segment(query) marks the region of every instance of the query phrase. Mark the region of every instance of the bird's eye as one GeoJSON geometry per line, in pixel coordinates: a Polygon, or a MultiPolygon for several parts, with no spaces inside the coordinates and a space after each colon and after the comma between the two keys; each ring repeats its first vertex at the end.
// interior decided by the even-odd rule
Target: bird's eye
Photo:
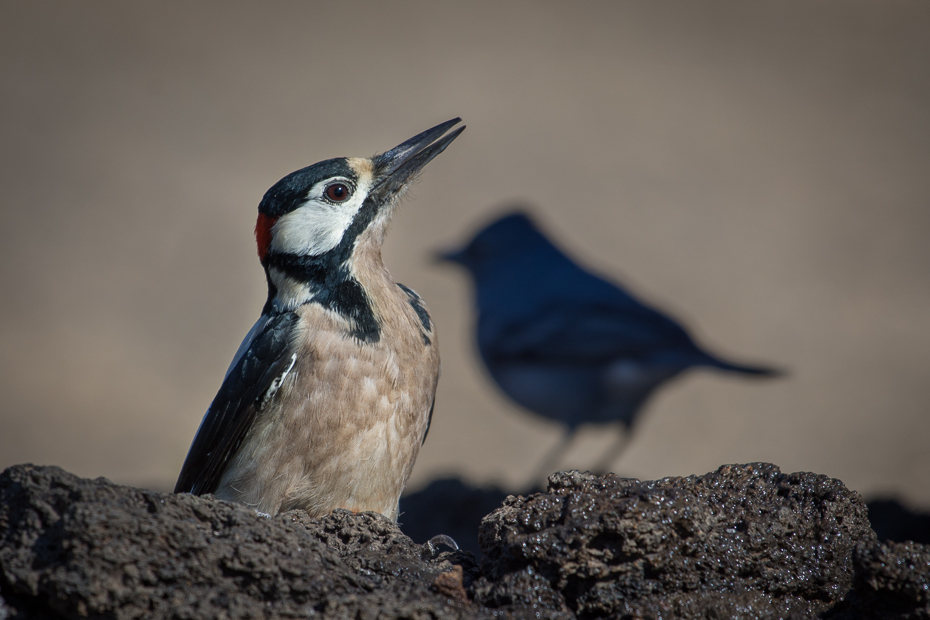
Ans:
{"type": "Polygon", "coordinates": [[[343,202],[349,197],[350,193],[348,186],[342,183],[334,183],[327,186],[324,191],[326,198],[333,202],[343,202]]]}

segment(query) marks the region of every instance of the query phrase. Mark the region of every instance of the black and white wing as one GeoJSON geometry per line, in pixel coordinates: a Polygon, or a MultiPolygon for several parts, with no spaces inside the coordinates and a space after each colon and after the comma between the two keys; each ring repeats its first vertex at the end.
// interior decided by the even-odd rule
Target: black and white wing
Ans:
{"type": "Polygon", "coordinates": [[[298,317],[292,312],[263,315],[252,329],[237,353],[220,389],[203,418],[184,463],[175,488],[175,493],[191,493],[197,495],[214,492],[230,460],[236,452],[259,412],[280,385],[281,380],[292,368],[296,360],[296,353],[293,349],[292,336],[298,317]]]}

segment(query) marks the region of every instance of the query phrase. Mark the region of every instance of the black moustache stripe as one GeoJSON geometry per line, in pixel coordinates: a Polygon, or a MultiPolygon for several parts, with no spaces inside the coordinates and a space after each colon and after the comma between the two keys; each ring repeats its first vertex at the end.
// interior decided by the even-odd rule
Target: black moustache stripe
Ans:
{"type": "MultiPolygon", "coordinates": [[[[374,314],[370,299],[360,284],[347,270],[344,263],[334,265],[333,256],[329,254],[318,256],[310,256],[271,252],[267,257],[267,268],[276,268],[292,279],[307,285],[313,294],[313,299],[308,303],[318,303],[346,319],[352,327],[350,335],[364,342],[376,342],[380,340],[381,325],[374,314]]],[[[270,308],[277,293],[269,277],[269,298],[265,308],[270,308]]]]}

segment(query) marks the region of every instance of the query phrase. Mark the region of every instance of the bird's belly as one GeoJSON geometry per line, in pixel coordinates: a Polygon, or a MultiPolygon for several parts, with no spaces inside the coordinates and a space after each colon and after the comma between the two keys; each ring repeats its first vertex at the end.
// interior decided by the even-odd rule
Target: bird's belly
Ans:
{"type": "Polygon", "coordinates": [[[357,512],[374,511],[396,519],[397,503],[417,454],[422,433],[405,427],[404,420],[418,416],[411,410],[389,406],[385,403],[343,414],[306,407],[299,411],[277,411],[263,424],[258,424],[246,439],[216,491],[218,497],[252,505],[261,512],[273,514],[291,509],[303,509],[315,516],[322,516],[339,507],[357,512]],[[367,412],[379,418],[373,422],[357,423],[367,412]],[[338,420],[342,422],[341,428],[334,428],[338,420]]]}
{"type": "Polygon", "coordinates": [[[374,511],[396,520],[398,500],[411,471],[425,431],[435,388],[439,359],[429,355],[403,363],[393,351],[373,347],[362,354],[354,343],[350,354],[338,355],[342,340],[338,338],[322,348],[328,355],[303,358],[279,391],[275,403],[260,415],[222,478],[216,496],[252,505],[259,511],[272,514],[291,509],[302,509],[317,517],[340,507],[358,512],[374,511]]]}

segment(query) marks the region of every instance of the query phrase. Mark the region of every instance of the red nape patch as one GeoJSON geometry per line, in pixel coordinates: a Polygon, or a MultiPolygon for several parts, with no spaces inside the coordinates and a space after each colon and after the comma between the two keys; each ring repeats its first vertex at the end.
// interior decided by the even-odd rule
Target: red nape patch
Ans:
{"type": "Polygon", "coordinates": [[[269,249],[272,238],[272,229],[278,218],[267,215],[263,213],[259,213],[255,230],[255,235],[257,243],[258,253],[260,260],[264,262],[269,249]]]}

